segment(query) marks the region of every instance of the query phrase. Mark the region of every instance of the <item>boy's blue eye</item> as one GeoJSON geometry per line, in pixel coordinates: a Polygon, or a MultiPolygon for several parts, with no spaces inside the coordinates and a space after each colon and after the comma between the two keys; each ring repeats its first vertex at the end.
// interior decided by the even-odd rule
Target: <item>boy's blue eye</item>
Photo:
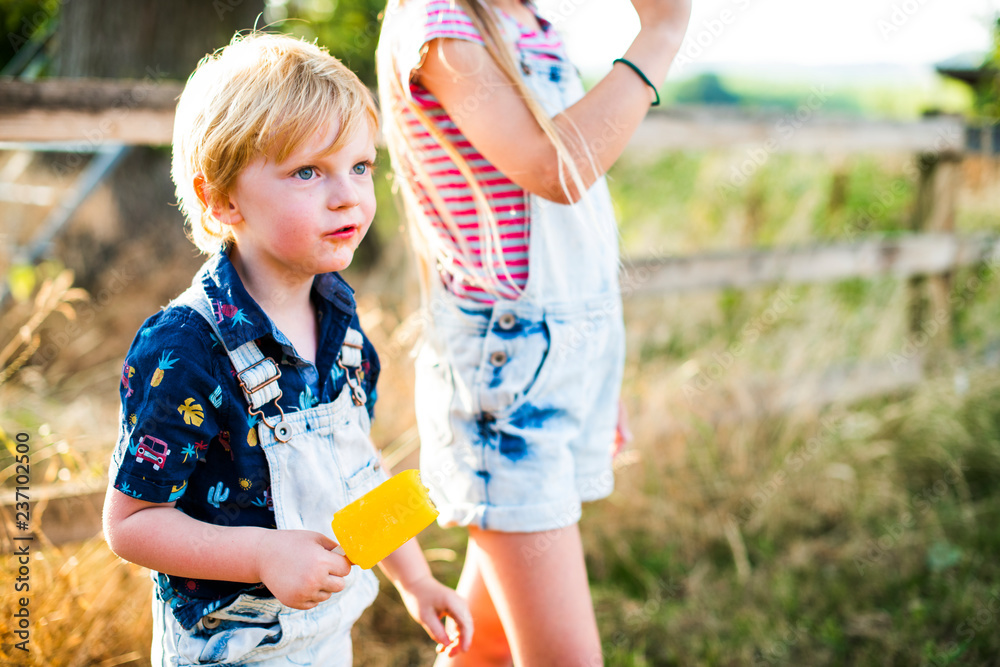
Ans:
{"type": "Polygon", "coordinates": [[[368,172],[370,168],[370,164],[366,162],[355,164],[352,170],[355,175],[363,175],[368,172]]]}
{"type": "Polygon", "coordinates": [[[311,167],[304,167],[295,172],[295,176],[303,180],[310,180],[314,175],[314,169],[311,167]]]}

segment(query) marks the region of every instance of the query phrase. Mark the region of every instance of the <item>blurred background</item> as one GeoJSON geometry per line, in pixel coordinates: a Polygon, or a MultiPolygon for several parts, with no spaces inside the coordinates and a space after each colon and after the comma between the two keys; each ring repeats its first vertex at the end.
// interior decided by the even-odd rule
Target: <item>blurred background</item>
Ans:
{"type": "MultiPolygon", "coordinates": [[[[617,491],[584,511],[582,526],[606,665],[1000,665],[1000,283],[1000,198],[997,1],[852,0],[825,4],[787,0],[696,0],[689,33],[654,110],[609,176],[621,228],[628,350],[624,395],[635,440],[616,462],[617,491]]],[[[200,57],[227,43],[236,30],[265,26],[319,41],[374,87],[373,57],[383,5],[379,0],[0,0],[0,368],[0,501],[5,525],[0,541],[0,660],[17,665],[148,665],[150,583],[147,571],[115,559],[100,537],[99,513],[118,422],[118,387],[124,355],[139,324],[186,287],[203,259],[185,237],[168,172],[173,101],[200,57]],[[30,592],[17,592],[13,538],[31,534],[30,592]],[[16,613],[25,594],[30,598],[31,634],[27,652],[16,647],[16,613]],[[29,475],[29,507],[17,506],[25,475],[29,475]],[[31,472],[18,468],[16,456],[28,450],[31,472]]],[[[379,214],[347,276],[358,292],[360,315],[384,362],[373,438],[395,470],[417,466],[410,351],[420,335],[417,289],[384,155],[377,171],[379,214]]],[[[587,84],[599,80],[639,28],[626,0],[543,0],[538,6],[562,32],[587,84]]],[[[429,665],[435,649],[383,580],[383,593],[355,629],[356,665],[429,665]]],[[[437,576],[454,586],[465,550],[464,532],[430,527],[420,539],[437,576]]]]}

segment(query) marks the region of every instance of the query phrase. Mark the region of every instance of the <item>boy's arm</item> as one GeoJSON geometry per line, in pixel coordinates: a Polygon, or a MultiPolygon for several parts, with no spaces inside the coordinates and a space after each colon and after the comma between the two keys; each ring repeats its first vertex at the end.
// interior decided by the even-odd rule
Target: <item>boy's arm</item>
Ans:
{"type": "Polygon", "coordinates": [[[344,588],[344,578],[352,569],[347,559],[331,551],[337,545],[324,535],[310,531],[284,531],[248,526],[219,526],[194,519],[175,508],[174,503],[150,503],[125,495],[109,485],[104,508],[103,522],[105,538],[114,553],[126,560],[163,573],[183,577],[249,583],[263,582],[274,596],[285,605],[300,609],[310,609],[344,588]]]}
{"type": "Polygon", "coordinates": [[[409,613],[439,645],[439,651],[448,650],[452,658],[460,651],[467,651],[471,645],[473,630],[472,618],[466,602],[452,589],[437,581],[433,576],[417,540],[413,537],[378,565],[398,590],[409,613]],[[453,639],[449,637],[443,623],[444,617],[449,617],[454,621],[459,634],[453,639]]]}

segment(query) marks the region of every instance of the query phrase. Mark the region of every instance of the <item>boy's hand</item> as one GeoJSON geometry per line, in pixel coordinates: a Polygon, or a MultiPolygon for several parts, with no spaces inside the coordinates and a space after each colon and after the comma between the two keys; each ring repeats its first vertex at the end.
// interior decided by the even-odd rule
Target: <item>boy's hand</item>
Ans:
{"type": "Polygon", "coordinates": [[[257,564],[260,579],[281,603],[297,609],[309,609],[330,598],[333,593],[343,590],[345,585],[344,578],[351,570],[351,564],[347,558],[332,551],[337,545],[334,541],[319,533],[305,530],[272,530],[259,542],[256,554],[257,564]]]}
{"type": "Polygon", "coordinates": [[[467,603],[452,589],[439,582],[429,574],[405,586],[398,587],[404,603],[412,618],[420,624],[434,641],[438,642],[438,652],[453,657],[470,648],[473,632],[473,622],[467,603]],[[458,632],[452,637],[445,628],[444,622],[445,618],[451,618],[458,632]]]}

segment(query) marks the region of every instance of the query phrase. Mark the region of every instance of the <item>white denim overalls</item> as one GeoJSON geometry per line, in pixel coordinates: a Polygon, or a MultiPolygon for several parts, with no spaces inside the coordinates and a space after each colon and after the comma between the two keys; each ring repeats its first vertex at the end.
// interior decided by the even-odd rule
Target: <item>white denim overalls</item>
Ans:
{"type": "MultiPolygon", "coordinates": [[[[436,280],[427,305],[427,333],[416,360],[416,408],[421,440],[421,474],[439,508],[441,525],[471,525],[504,532],[544,531],[571,525],[580,519],[581,502],[606,497],[614,487],[611,461],[625,353],[619,270],[617,227],[606,182],[602,176],[575,206],[562,205],[528,194],[530,217],[529,276],[523,295],[516,300],[498,300],[492,308],[457,298],[436,280]]],[[[521,64],[525,82],[552,117],[580,99],[585,91],[572,64],[524,57],[521,64]]],[[[501,17],[506,30],[518,30],[509,17],[501,17]]]]}
{"type": "MultiPolygon", "coordinates": [[[[278,368],[252,341],[227,353],[244,384],[247,402],[265,413],[256,430],[268,463],[276,524],[279,530],[308,529],[338,541],[330,526],[334,512],[386,479],[378,453],[369,439],[370,423],[363,390],[347,385],[333,402],[281,415],[273,402],[279,393],[278,368]]],[[[185,630],[175,619],[167,604],[153,597],[153,665],[301,665],[348,666],[352,664],[350,627],[377,596],[378,580],[372,572],[355,566],[347,577],[345,589],[309,611],[286,607],[275,599],[241,595],[236,601],[204,617],[191,631],[185,630]]],[[[214,316],[211,302],[200,285],[193,286],[170,305],[190,305],[208,321],[219,340],[223,340],[214,316]]],[[[341,363],[350,369],[361,363],[361,332],[351,329],[341,353],[341,363]]]]}

